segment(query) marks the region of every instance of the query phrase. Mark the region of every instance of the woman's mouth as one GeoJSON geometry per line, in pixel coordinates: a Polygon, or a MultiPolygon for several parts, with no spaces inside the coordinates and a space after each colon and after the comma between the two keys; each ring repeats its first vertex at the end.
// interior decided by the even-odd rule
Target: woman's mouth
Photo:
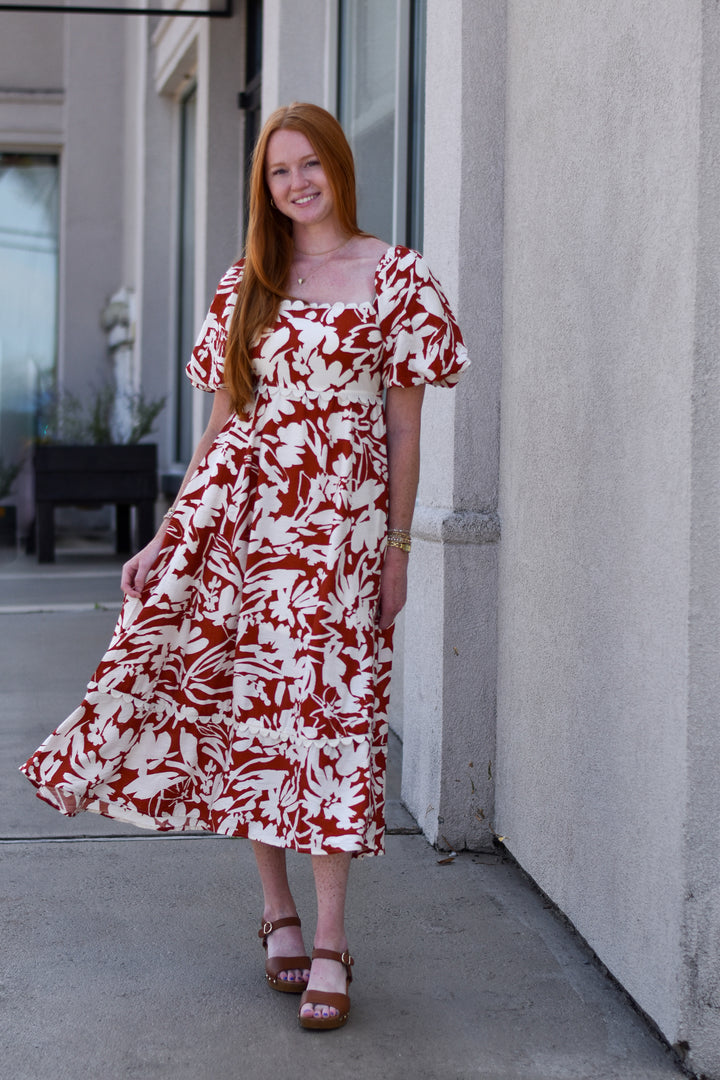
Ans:
{"type": "Polygon", "coordinates": [[[319,193],[314,193],[309,195],[301,197],[301,198],[294,200],[294,204],[300,206],[306,205],[313,200],[318,197],[319,193]]]}

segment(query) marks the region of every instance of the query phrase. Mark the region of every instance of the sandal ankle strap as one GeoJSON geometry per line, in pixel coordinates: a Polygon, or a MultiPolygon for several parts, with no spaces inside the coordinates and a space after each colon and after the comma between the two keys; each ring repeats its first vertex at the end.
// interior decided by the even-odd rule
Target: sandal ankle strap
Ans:
{"type": "Polygon", "coordinates": [[[312,959],[329,959],[340,963],[344,965],[350,978],[351,976],[351,968],[354,963],[354,959],[350,954],[348,949],[343,952],[339,952],[320,948],[313,948],[312,953],[312,959]]]}
{"type": "Polygon", "coordinates": [[[258,937],[263,939],[264,942],[273,931],[287,926],[301,926],[301,922],[298,915],[279,919],[271,920],[264,920],[258,933],[258,937]]]}

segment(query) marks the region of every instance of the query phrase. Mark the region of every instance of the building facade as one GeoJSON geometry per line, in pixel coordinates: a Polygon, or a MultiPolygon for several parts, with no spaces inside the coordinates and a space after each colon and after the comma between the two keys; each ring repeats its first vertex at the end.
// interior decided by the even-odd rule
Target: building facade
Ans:
{"type": "MultiPolygon", "coordinates": [[[[497,834],[694,1070],[720,1078],[720,528],[720,135],[720,12],[715,0],[236,0],[228,18],[177,13],[208,3],[166,0],[167,15],[0,12],[0,294],[0,441],[4,456],[31,430],[34,394],[54,376],[77,393],[111,372],[150,397],[168,396],[158,435],[164,491],[170,498],[207,415],[208,401],[185,386],[183,365],[218,279],[242,247],[248,151],[263,115],[291,100],[313,100],[339,115],[357,152],[361,226],[422,250],[457,310],[474,363],[458,392],[428,391],[408,609],[398,631],[391,720],[403,740],[403,798],[431,841],[453,849],[489,847],[497,834]]],[[[28,487],[19,493],[24,524],[33,513],[28,487]]]]}

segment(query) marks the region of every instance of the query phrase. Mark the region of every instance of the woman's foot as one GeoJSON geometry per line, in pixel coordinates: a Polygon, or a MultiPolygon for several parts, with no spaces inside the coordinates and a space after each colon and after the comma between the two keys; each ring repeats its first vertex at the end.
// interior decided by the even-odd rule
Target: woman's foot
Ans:
{"type": "Polygon", "coordinates": [[[272,988],[287,992],[300,993],[306,989],[310,973],[309,957],[305,954],[299,918],[295,915],[273,919],[266,916],[261,927],[259,934],[267,951],[266,977],[272,988]],[[278,963],[288,961],[288,966],[278,967],[278,963]]]}
{"type": "Polygon", "coordinates": [[[304,1026],[330,1027],[339,1026],[346,1021],[349,1008],[347,993],[348,985],[352,978],[351,971],[352,960],[346,946],[344,950],[332,951],[330,955],[337,958],[331,959],[321,954],[329,952],[323,949],[314,949],[312,963],[308,985],[303,997],[299,1013],[300,1022],[304,1026]],[[328,995],[345,997],[344,1002],[337,1001],[337,1007],[323,999],[328,995]],[[302,1023],[313,1020],[322,1022],[316,1025],[302,1023]],[[313,1000],[313,991],[317,992],[319,1000],[313,1000]],[[326,1024],[321,1021],[331,1022],[326,1024]]]}

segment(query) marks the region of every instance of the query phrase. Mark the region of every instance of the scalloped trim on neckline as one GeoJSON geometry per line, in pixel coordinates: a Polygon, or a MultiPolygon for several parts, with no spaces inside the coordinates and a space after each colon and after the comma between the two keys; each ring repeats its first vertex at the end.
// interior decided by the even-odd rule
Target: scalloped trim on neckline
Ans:
{"type": "Polygon", "coordinates": [[[374,273],[374,284],[376,291],[375,297],[371,300],[346,302],[340,301],[311,301],[293,297],[289,297],[282,300],[280,306],[301,307],[311,309],[330,309],[337,307],[344,309],[362,309],[374,307],[377,301],[377,287],[379,278],[385,263],[399,250],[405,250],[402,245],[389,245],[377,262],[374,273]]]}

